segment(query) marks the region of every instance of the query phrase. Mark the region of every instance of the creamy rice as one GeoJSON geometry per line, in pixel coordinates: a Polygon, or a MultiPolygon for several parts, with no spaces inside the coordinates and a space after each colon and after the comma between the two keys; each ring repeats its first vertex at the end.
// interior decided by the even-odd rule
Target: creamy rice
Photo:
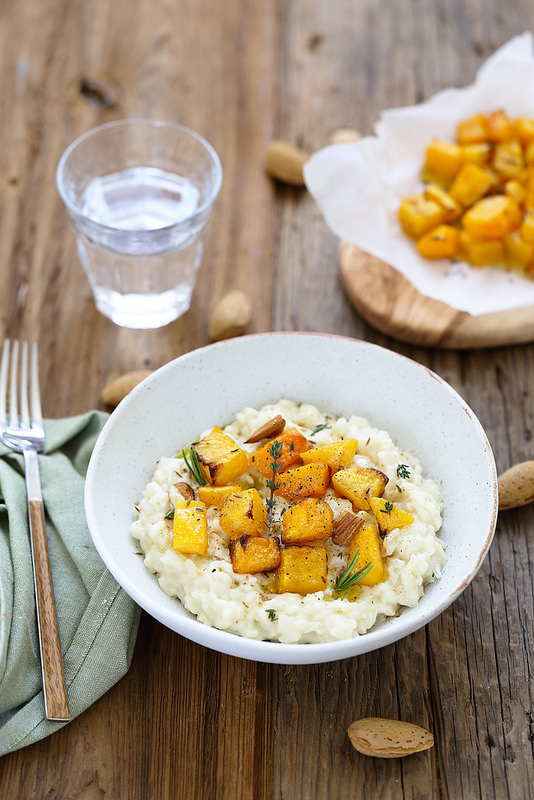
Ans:
{"type": "MultiPolygon", "coordinates": [[[[136,518],[131,527],[132,536],[140,542],[146,567],[157,576],[164,593],[176,598],[203,623],[250,638],[291,643],[314,643],[341,640],[363,634],[382,618],[397,615],[403,608],[417,606],[426,585],[439,579],[445,560],[445,548],[437,533],[441,526],[442,503],[436,483],[423,476],[422,468],[414,454],[398,448],[388,433],[373,427],[362,417],[331,418],[310,404],[296,404],[288,399],[258,410],[247,408],[237,414],[235,420],[222,429],[249,453],[258,446],[243,443],[257,428],[278,414],[284,417],[288,426],[299,430],[318,446],[349,438],[358,439],[358,450],[350,466],[373,466],[390,477],[383,497],[412,515],[415,521],[406,527],[392,530],[382,541],[382,552],[387,578],[373,586],[361,586],[352,600],[334,595],[332,586],[347,564],[346,548],[335,545],[331,539],[321,543],[328,553],[328,589],[310,594],[276,593],[271,592],[273,580],[262,574],[234,574],[228,551],[228,538],[219,525],[219,508],[208,507],[209,554],[204,557],[185,555],[172,549],[172,521],[164,518],[179,496],[173,484],[183,479],[195,485],[182,457],[162,457],[136,508],[136,518]],[[400,464],[408,465],[409,478],[398,477],[397,468],[400,464]],[[318,424],[327,426],[312,436],[318,424]]],[[[347,510],[352,510],[352,503],[328,489],[325,499],[334,510],[334,519],[347,510]]],[[[281,515],[290,502],[277,497],[275,527],[280,524],[281,515]]],[[[239,483],[254,483],[252,474],[239,477],[239,483]]],[[[267,498],[267,488],[261,494],[267,498]]]]}

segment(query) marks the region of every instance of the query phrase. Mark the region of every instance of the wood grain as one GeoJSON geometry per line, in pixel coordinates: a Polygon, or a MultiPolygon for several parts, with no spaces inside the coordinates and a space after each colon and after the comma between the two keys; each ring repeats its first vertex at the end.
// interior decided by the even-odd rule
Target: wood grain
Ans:
{"type": "Polygon", "coordinates": [[[69,704],[63,662],[61,643],[58,626],[55,598],[48,549],[43,505],[42,501],[30,500],[29,505],[30,528],[37,611],[45,706],[47,719],[62,721],[70,720],[69,704]]]}
{"type": "MultiPolygon", "coordinates": [[[[326,331],[369,340],[406,354],[436,371],[463,395],[486,429],[500,471],[534,457],[534,345],[443,347],[429,339],[409,341],[373,326],[351,305],[340,276],[337,239],[327,230],[318,207],[304,190],[271,181],[264,173],[264,149],[273,138],[285,139],[309,153],[323,146],[335,129],[348,126],[370,134],[381,110],[425,100],[443,87],[468,85],[483,61],[502,43],[534,26],[534,9],[530,0],[410,0],[377,0],[197,1],[127,0],[3,0],[0,13],[0,335],[39,340],[43,411],[54,418],[98,407],[103,386],[122,373],[155,367],[208,341],[209,316],[218,301],[229,289],[244,289],[253,300],[251,331],[286,330],[326,331]],[[55,167],[64,148],[78,135],[96,124],[128,116],[161,117],[181,122],[199,131],[217,148],[225,174],[190,312],[165,329],[144,332],[118,329],[95,310],[67,218],[55,188],[55,167]]],[[[422,630],[375,653],[333,663],[297,667],[257,664],[217,654],[179,637],[143,614],[131,670],[88,711],[49,738],[0,760],[0,797],[66,800],[153,798],[180,800],[327,800],[409,798],[447,800],[528,800],[534,784],[533,727],[534,556],[531,543],[533,504],[500,514],[495,541],[475,580],[451,608],[422,630]],[[347,737],[348,724],[364,716],[396,717],[433,731],[435,747],[405,759],[374,760],[355,752],[347,737]]]]}

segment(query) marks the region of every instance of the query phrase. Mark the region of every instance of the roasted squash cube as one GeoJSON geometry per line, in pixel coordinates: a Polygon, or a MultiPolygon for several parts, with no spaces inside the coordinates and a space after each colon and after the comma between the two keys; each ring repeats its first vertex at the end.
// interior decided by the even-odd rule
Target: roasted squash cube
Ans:
{"type": "Polygon", "coordinates": [[[376,584],[383,580],[385,570],[381,550],[381,539],[376,527],[372,524],[368,524],[356,532],[349,544],[349,563],[357,551],[359,551],[353,572],[362,568],[369,563],[373,565],[369,572],[359,579],[359,583],[363,585],[371,586],[376,584]]]}
{"type": "Polygon", "coordinates": [[[470,206],[478,200],[488,193],[494,182],[492,177],[487,170],[475,164],[469,164],[464,165],[456,177],[449,190],[449,194],[461,205],[466,208],[470,206]]]}
{"type": "Polygon", "coordinates": [[[516,135],[515,124],[505,111],[501,110],[497,110],[489,114],[487,118],[489,140],[498,143],[509,140],[516,135]]]}
{"type": "MultiPolygon", "coordinates": [[[[525,182],[526,195],[524,201],[524,208],[527,210],[534,210],[534,160],[533,163],[529,163],[527,169],[527,178],[525,182]]],[[[534,150],[534,144],[533,147],[534,150]]]]}
{"type": "Polygon", "coordinates": [[[516,138],[511,140],[500,142],[495,146],[492,163],[493,168],[500,178],[506,180],[514,178],[520,179],[524,177],[525,163],[521,143],[516,138]]]}
{"type": "Polygon", "coordinates": [[[445,213],[444,222],[451,222],[459,218],[463,212],[463,209],[457,201],[452,198],[450,194],[441,187],[433,183],[429,183],[425,188],[424,193],[424,197],[437,203],[443,208],[445,213]]]}
{"type": "Polygon", "coordinates": [[[462,224],[466,232],[474,239],[490,240],[499,239],[518,229],[521,223],[522,213],[514,199],[506,195],[497,195],[481,199],[465,212],[462,218],[462,224]]]}
{"type": "Polygon", "coordinates": [[[278,593],[291,592],[303,595],[325,590],[327,585],[327,555],[325,547],[302,545],[300,546],[289,546],[282,549],[281,556],[281,563],[277,574],[276,589],[278,593]]]}
{"type": "Polygon", "coordinates": [[[172,546],[174,550],[185,554],[206,555],[208,548],[208,540],[206,514],[206,505],[199,501],[177,501],[174,509],[173,526],[173,537],[172,546]]]}
{"type": "Polygon", "coordinates": [[[410,513],[403,510],[398,506],[382,498],[376,497],[370,497],[369,502],[379,528],[382,537],[392,530],[398,528],[406,527],[414,522],[414,518],[410,513]]]}
{"type": "Polygon", "coordinates": [[[329,466],[332,471],[348,467],[357,452],[358,444],[357,440],[353,439],[346,439],[312,449],[302,454],[301,458],[304,464],[315,462],[320,462],[329,466]]]}
{"type": "Polygon", "coordinates": [[[327,465],[319,462],[312,463],[290,469],[278,475],[277,474],[276,482],[278,486],[274,494],[293,500],[302,499],[308,497],[323,497],[325,494],[330,482],[330,470],[327,465]]]}
{"type": "Polygon", "coordinates": [[[511,266],[519,267],[523,269],[533,261],[534,255],[534,241],[525,241],[522,237],[519,232],[515,232],[506,237],[505,244],[507,259],[511,266]]]}
{"type": "Polygon", "coordinates": [[[456,136],[457,142],[461,144],[470,144],[483,143],[489,141],[489,125],[487,116],[481,113],[462,121],[457,125],[456,136]]]}
{"type": "Polygon", "coordinates": [[[467,144],[461,146],[464,163],[469,163],[476,164],[480,166],[488,165],[492,151],[492,145],[488,143],[476,143],[474,144],[467,144]]]}
{"type": "Polygon", "coordinates": [[[264,538],[250,535],[244,535],[236,539],[232,540],[229,545],[229,550],[233,571],[240,574],[253,574],[272,571],[278,568],[281,562],[281,553],[279,541],[273,537],[264,538]]]}
{"type": "Polygon", "coordinates": [[[407,236],[417,239],[444,221],[446,214],[445,210],[436,201],[426,199],[423,193],[404,197],[400,205],[398,214],[400,223],[407,236]]]}
{"type": "Polygon", "coordinates": [[[219,523],[222,529],[230,539],[236,539],[244,535],[261,536],[267,528],[268,520],[266,509],[257,490],[253,488],[229,495],[222,506],[219,517],[219,523]]]}
{"type": "Polygon", "coordinates": [[[219,486],[231,483],[248,469],[248,460],[246,451],[240,448],[233,439],[222,431],[219,427],[215,426],[211,432],[192,446],[197,455],[202,475],[207,483],[219,486]]]}
{"type": "Polygon", "coordinates": [[[530,243],[534,242],[534,210],[530,210],[526,212],[526,213],[521,224],[520,231],[521,238],[526,242],[530,243]]]}
{"type": "Polygon", "coordinates": [[[459,233],[457,229],[449,225],[440,225],[416,241],[416,246],[422,256],[428,259],[437,259],[452,258],[456,257],[459,251],[459,233]]]}
{"type": "Polygon", "coordinates": [[[369,498],[373,496],[380,497],[383,493],[389,479],[386,475],[377,469],[372,467],[359,467],[338,471],[332,477],[332,485],[338,494],[350,500],[357,509],[364,510],[369,510],[369,498]]]}
{"type": "Polygon", "coordinates": [[[205,506],[212,506],[221,507],[229,495],[238,493],[243,491],[243,487],[238,484],[232,484],[225,486],[216,486],[206,485],[198,487],[198,498],[207,505],[205,506]]]}
{"type": "Polygon", "coordinates": [[[249,457],[250,465],[265,477],[271,477],[273,469],[272,467],[273,457],[271,453],[271,448],[274,441],[281,443],[281,450],[278,460],[280,463],[279,471],[283,471],[296,464],[302,464],[301,455],[313,446],[304,435],[295,429],[286,429],[282,434],[264,443],[253,452],[249,457]]]}
{"type": "Polygon", "coordinates": [[[523,203],[526,196],[526,189],[523,182],[515,179],[511,179],[505,182],[504,188],[505,194],[513,198],[520,207],[523,203]]]}
{"type": "Polygon", "coordinates": [[[482,267],[482,266],[500,264],[504,261],[505,253],[503,240],[488,240],[486,241],[473,238],[463,230],[459,236],[460,244],[460,252],[463,259],[472,265],[482,267]]]}
{"type": "Polygon", "coordinates": [[[515,130],[518,137],[524,146],[534,141],[534,119],[530,118],[520,117],[515,120],[515,130]]]}
{"type": "Polygon", "coordinates": [[[463,159],[461,147],[457,143],[436,139],[429,144],[426,150],[424,170],[428,173],[438,175],[450,179],[455,177],[463,163],[463,159]]]}
{"type": "Polygon", "coordinates": [[[312,542],[327,539],[333,534],[333,510],[325,501],[317,498],[309,497],[286,510],[283,516],[282,542],[288,544],[295,544],[312,542]]]}

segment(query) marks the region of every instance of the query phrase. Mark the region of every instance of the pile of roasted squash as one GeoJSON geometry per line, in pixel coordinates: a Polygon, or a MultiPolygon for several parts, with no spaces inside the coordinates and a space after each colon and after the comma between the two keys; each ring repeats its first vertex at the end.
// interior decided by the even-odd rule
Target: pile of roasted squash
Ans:
{"type": "Polygon", "coordinates": [[[219,525],[229,539],[229,552],[234,572],[240,574],[272,573],[274,591],[307,594],[327,589],[328,580],[327,550],[324,545],[329,538],[345,546],[348,566],[355,556],[352,573],[369,564],[369,569],[359,582],[372,586],[385,578],[385,572],[380,542],[390,530],[412,524],[413,517],[396,505],[382,498],[389,477],[373,467],[350,467],[359,444],[355,439],[346,439],[317,447],[295,428],[286,428],[283,420],[284,429],[275,436],[264,439],[250,455],[217,426],[191,448],[199,465],[203,483],[191,482],[195,497],[177,501],[172,512],[173,548],[180,553],[204,556],[208,553],[207,507],[219,507],[219,525]],[[273,474],[273,442],[277,443],[277,468],[273,494],[291,502],[282,515],[280,535],[274,535],[270,525],[268,509],[257,488],[244,488],[237,480],[248,471],[264,487],[273,474]],[[337,524],[333,510],[324,498],[330,486],[338,495],[351,501],[353,511],[343,513],[343,525],[337,524]],[[361,511],[374,515],[375,524],[356,515],[361,511]]]}
{"type": "Polygon", "coordinates": [[[417,250],[426,259],[458,259],[476,266],[493,266],[517,271],[528,277],[534,277],[534,118],[510,118],[504,110],[498,110],[488,114],[479,113],[457,125],[456,142],[434,139],[426,149],[422,174],[424,191],[403,198],[399,208],[399,220],[405,233],[416,241],[417,250]]]}

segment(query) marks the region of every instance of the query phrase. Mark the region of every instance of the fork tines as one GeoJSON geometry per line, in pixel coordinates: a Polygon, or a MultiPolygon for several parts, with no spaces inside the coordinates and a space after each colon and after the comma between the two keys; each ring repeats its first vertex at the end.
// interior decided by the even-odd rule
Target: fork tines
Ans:
{"type": "Polygon", "coordinates": [[[19,426],[19,396],[20,398],[20,423],[23,428],[29,428],[32,422],[38,425],[42,425],[42,414],[40,398],[38,367],[38,348],[35,342],[30,345],[26,341],[20,342],[16,340],[11,344],[10,340],[6,339],[3,346],[0,368],[0,424],[15,427],[19,426]],[[30,402],[28,402],[28,375],[30,379],[30,402]],[[20,381],[17,387],[17,377],[19,373],[19,360],[20,362],[20,381]],[[7,408],[8,386],[9,388],[9,408],[7,408]]]}

